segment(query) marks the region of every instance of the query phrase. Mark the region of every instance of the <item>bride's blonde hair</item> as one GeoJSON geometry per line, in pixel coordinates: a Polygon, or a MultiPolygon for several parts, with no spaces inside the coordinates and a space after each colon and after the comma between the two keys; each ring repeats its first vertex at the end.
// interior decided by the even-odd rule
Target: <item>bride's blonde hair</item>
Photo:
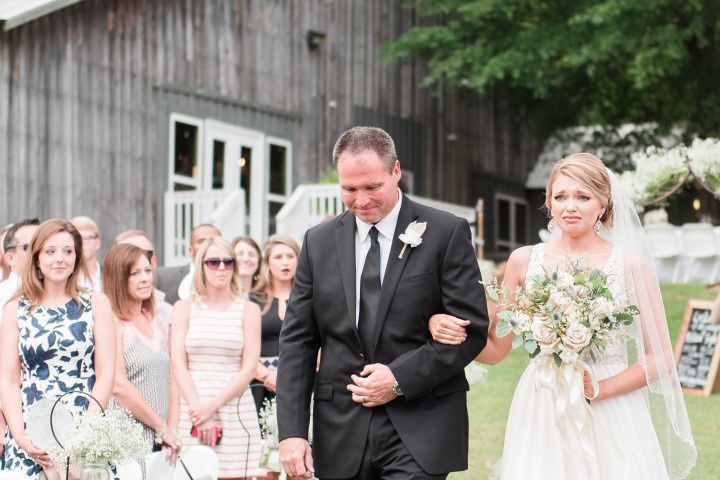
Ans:
{"type": "Polygon", "coordinates": [[[590,153],[574,153],[555,163],[547,183],[546,192],[545,208],[550,212],[552,196],[552,186],[559,175],[564,175],[584,185],[599,199],[605,210],[600,219],[605,228],[611,228],[613,220],[613,205],[611,195],[611,182],[606,168],[601,159],[590,153]]]}

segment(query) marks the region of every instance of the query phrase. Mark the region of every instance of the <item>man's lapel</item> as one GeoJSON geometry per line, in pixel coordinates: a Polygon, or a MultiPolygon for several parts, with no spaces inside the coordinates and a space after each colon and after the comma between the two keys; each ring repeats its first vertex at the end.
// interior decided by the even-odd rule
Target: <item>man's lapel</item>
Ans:
{"type": "Polygon", "coordinates": [[[342,224],[335,232],[337,249],[339,260],[341,278],[348,310],[348,320],[350,321],[358,343],[361,345],[359,334],[356,323],[356,272],[355,241],[356,225],[354,216],[347,211],[340,219],[342,224]]]}
{"type": "Polygon", "coordinates": [[[417,216],[414,205],[407,196],[403,196],[402,203],[393,237],[390,251],[383,280],[377,313],[372,354],[374,356],[374,350],[380,336],[386,317],[388,310],[393,299],[402,273],[414,249],[410,248],[406,248],[402,259],[398,258],[404,244],[398,237],[417,216]]]}

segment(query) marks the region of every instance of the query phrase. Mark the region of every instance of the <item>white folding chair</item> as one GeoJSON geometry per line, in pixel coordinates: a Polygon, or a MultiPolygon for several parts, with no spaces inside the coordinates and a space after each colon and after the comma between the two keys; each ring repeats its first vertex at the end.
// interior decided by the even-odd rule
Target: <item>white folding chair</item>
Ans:
{"type": "Polygon", "coordinates": [[[715,244],[715,235],[712,225],[704,223],[690,223],[682,225],[683,245],[683,253],[686,259],[685,269],[683,282],[689,282],[691,279],[705,283],[711,283],[717,278],[720,265],[718,251],[715,244]]]}
{"type": "Polygon", "coordinates": [[[195,480],[204,480],[209,479],[214,480],[218,480],[219,464],[216,453],[209,447],[203,445],[201,446],[193,446],[183,448],[179,459],[175,467],[173,480],[190,480],[186,470],[190,472],[192,476],[195,480]]]}
{"type": "Polygon", "coordinates": [[[677,283],[679,276],[681,263],[681,246],[678,240],[675,227],[669,224],[652,224],[645,226],[646,237],[650,248],[658,278],[662,282],[668,282],[677,283]]]}
{"type": "Polygon", "coordinates": [[[27,478],[24,473],[17,471],[0,471],[0,480],[26,480],[27,478]]]}
{"type": "Polygon", "coordinates": [[[142,468],[140,464],[136,461],[132,460],[119,465],[116,467],[119,480],[144,480],[142,468]]]}

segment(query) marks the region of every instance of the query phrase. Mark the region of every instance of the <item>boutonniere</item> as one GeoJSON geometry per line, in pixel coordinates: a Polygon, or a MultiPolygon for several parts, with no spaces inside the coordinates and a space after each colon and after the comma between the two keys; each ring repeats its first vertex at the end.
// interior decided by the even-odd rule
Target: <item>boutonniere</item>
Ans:
{"type": "Polygon", "coordinates": [[[427,226],[427,222],[418,223],[417,221],[412,221],[407,227],[404,233],[400,234],[398,238],[404,243],[404,245],[400,253],[398,258],[402,259],[405,251],[409,244],[412,249],[418,246],[422,243],[422,236],[425,231],[427,226]]]}

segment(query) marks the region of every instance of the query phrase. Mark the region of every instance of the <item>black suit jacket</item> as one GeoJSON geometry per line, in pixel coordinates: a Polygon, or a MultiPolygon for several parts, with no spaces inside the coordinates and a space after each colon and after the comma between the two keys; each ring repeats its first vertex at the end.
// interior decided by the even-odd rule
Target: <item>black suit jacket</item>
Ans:
{"type": "Polygon", "coordinates": [[[179,300],[178,293],[178,288],[184,277],[189,273],[190,265],[170,267],[158,267],[155,272],[155,286],[165,294],[165,301],[172,305],[179,300]]]}
{"type": "Polygon", "coordinates": [[[355,323],[356,284],[355,259],[356,220],[348,211],[331,221],[313,228],[306,233],[280,339],[280,359],[277,383],[279,438],[307,437],[311,393],[314,389],[313,450],[315,471],[320,478],[348,478],[358,471],[368,433],[371,410],[352,401],[347,385],[351,383],[350,375],[359,373],[367,363],[381,363],[389,366],[405,394],[384,406],[405,446],[424,470],[434,474],[467,469],[468,418],[466,404],[467,383],[463,369],[484,348],[487,338],[488,319],[484,292],[467,222],[450,214],[416,203],[404,196],[383,280],[378,309],[375,346],[364,352],[355,323]],[[433,341],[428,329],[428,318],[438,312],[448,313],[470,321],[467,340],[460,346],[441,345],[433,341]],[[403,245],[398,237],[412,220],[428,223],[419,247],[406,249],[402,259],[397,258],[403,245]],[[316,374],[316,353],[322,348],[320,367],[316,374]]]}

